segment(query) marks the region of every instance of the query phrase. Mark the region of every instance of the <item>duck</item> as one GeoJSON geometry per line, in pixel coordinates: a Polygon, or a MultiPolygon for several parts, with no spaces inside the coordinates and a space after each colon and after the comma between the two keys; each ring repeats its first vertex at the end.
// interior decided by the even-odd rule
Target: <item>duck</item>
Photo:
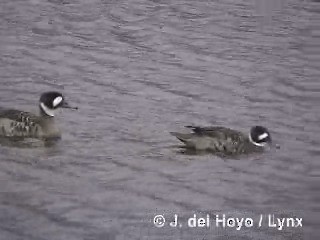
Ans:
{"type": "Polygon", "coordinates": [[[11,138],[39,138],[44,139],[61,138],[61,132],[55,123],[55,116],[57,109],[61,108],[74,109],[79,109],[76,107],[70,106],[65,100],[64,96],[60,92],[52,91],[41,94],[39,101],[39,115],[24,111],[13,109],[8,109],[0,108],[0,137],[11,138]]]}
{"type": "Polygon", "coordinates": [[[191,129],[192,133],[169,132],[174,136],[185,144],[182,147],[189,150],[202,151],[206,151],[223,155],[224,156],[228,155],[232,155],[247,154],[255,152],[262,152],[267,146],[271,144],[272,140],[269,130],[265,127],[261,126],[253,126],[250,130],[249,134],[246,134],[237,130],[231,129],[226,127],[218,126],[207,127],[195,126],[190,125],[184,127],[191,129]]]}

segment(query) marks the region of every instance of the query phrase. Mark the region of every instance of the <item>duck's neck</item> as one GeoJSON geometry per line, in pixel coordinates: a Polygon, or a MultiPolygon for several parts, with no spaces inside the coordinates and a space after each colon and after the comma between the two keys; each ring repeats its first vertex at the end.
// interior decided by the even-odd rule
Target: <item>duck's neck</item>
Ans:
{"type": "Polygon", "coordinates": [[[48,108],[42,103],[40,103],[39,108],[40,116],[43,117],[48,118],[52,118],[53,120],[54,116],[54,110],[51,110],[48,108]]]}
{"type": "Polygon", "coordinates": [[[61,136],[60,130],[59,129],[56,125],[55,122],[55,118],[52,116],[48,115],[46,111],[40,106],[40,113],[41,119],[39,123],[41,125],[43,133],[43,137],[46,138],[60,138],[61,136]]]}
{"type": "Polygon", "coordinates": [[[248,138],[251,143],[252,144],[256,146],[256,147],[260,147],[262,148],[266,145],[262,143],[258,143],[254,142],[251,136],[251,134],[249,134],[248,138]]]}

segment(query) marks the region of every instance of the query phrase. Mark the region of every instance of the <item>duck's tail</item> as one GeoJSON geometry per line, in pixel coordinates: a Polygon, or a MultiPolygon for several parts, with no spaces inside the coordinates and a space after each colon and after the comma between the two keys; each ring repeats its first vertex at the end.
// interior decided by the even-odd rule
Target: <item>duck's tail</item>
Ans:
{"type": "Polygon", "coordinates": [[[194,145],[192,141],[191,142],[192,136],[192,134],[182,133],[174,132],[170,132],[170,134],[174,136],[182,142],[188,147],[194,147],[194,145]]]}

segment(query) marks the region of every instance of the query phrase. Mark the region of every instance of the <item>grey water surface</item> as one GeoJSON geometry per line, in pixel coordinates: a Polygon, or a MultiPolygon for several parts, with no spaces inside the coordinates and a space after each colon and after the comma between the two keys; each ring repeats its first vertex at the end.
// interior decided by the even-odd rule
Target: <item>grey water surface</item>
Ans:
{"type": "Polygon", "coordinates": [[[63,140],[46,147],[41,143],[9,144],[3,142],[0,146],[0,240],[96,240],[175,239],[191,240],[206,239],[319,239],[320,118],[320,1],[285,0],[248,0],[174,0],[0,0],[0,106],[37,112],[38,98],[43,91],[56,90],[64,93],[69,103],[79,107],[78,111],[62,110],[57,117],[57,122],[63,131],[63,140]],[[213,155],[189,155],[179,153],[174,147],[180,143],[168,132],[182,130],[185,124],[228,126],[247,133],[252,125],[267,126],[275,143],[280,145],[280,149],[271,149],[263,154],[246,156],[235,159],[222,159],[213,155]],[[282,231],[268,225],[268,214],[283,217],[303,218],[303,227],[285,227],[282,231]],[[215,216],[222,218],[224,213],[228,217],[253,218],[253,226],[240,228],[216,226],[215,216]],[[200,217],[210,216],[211,226],[192,228],[185,224],[195,214],[200,217]],[[153,218],[161,213],[167,220],[162,228],[155,227],[153,218]],[[174,214],[178,214],[181,226],[173,227],[168,224],[174,219],[174,214]],[[261,216],[263,221],[260,228],[258,223],[261,216]]]}

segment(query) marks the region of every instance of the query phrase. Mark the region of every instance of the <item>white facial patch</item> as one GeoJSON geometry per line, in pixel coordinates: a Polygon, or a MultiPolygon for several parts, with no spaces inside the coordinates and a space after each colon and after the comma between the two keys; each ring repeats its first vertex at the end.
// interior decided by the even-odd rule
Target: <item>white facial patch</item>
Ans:
{"type": "Polygon", "coordinates": [[[269,135],[266,133],[264,133],[258,136],[259,141],[260,140],[262,140],[268,137],[269,135]]]}
{"type": "MultiPolygon", "coordinates": [[[[249,139],[251,143],[255,145],[261,147],[263,147],[267,144],[265,142],[259,143],[256,142],[252,140],[251,135],[250,133],[249,135],[249,139]]],[[[265,134],[267,133],[262,134],[261,136],[265,134]]],[[[259,140],[261,140],[260,138],[259,140]]]]}
{"type": "Polygon", "coordinates": [[[54,117],[54,115],[55,111],[50,109],[46,106],[45,105],[45,104],[41,102],[40,105],[40,106],[45,113],[49,116],[54,117]]]}
{"type": "Polygon", "coordinates": [[[56,107],[62,102],[63,98],[60,96],[56,97],[53,101],[53,106],[56,107]]]}

